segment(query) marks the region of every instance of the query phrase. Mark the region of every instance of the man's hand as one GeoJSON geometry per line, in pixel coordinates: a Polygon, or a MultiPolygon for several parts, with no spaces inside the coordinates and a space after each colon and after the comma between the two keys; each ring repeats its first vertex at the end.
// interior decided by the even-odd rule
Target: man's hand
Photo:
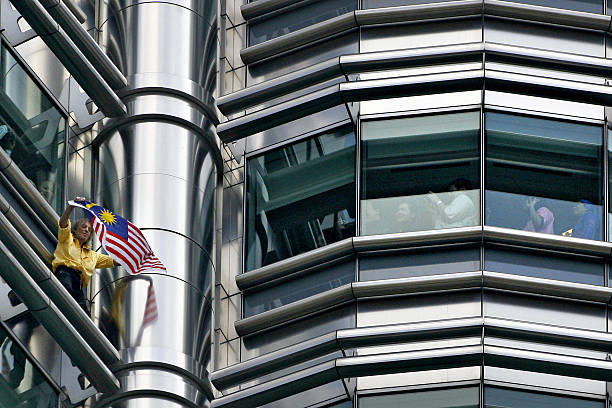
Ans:
{"type": "Polygon", "coordinates": [[[77,196],[76,196],[74,200],[76,202],[81,202],[86,201],[86,198],[85,197],[77,196]]]}

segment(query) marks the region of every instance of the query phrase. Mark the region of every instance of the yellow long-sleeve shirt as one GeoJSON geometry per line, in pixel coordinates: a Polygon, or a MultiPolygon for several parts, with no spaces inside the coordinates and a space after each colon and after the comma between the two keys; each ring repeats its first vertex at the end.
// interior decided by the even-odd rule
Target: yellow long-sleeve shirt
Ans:
{"type": "Polygon", "coordinates": [[[58,266],[63,265],[70,268],[81,271],[81,280],[84,288],[87,286],[96,268],[107,268],[115,266],[113,259],[107,255],[99,253],[93,250],[88,246],[81,247],[79,241],[71,234],[71,224],[69,219],[68,224],[65,228],[58,226],[58,243],[54,253],[54,258],[52,265],[54,273],[58,266]]]}

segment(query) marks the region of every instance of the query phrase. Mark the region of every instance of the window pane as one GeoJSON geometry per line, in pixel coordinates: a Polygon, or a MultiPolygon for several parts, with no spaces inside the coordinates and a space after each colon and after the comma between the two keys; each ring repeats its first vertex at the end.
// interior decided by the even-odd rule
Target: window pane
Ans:
{"type": "Polygon", "coordinates": [[[62,206],[62,198],[65,120],[60,113],[11,54],[6,47],[2,47],[0,56],[2,73],[0,81],[0,145],[29,179],[47,201],[58,211],[62,206]]]}
{"type": "Polygon", "coordinates": [[[510,0],[519,3],[536,5],[571,10],[595,13],[603,13],[603,0],[510,0]]]}
{"type": "Polygon", "coordinates": [[[249,45],[254,45],[289,33],[350,12],[357,8],[357,0],[324,0],[313,3],[308,3],[302,7],[297,8],[279,15],[274,15],[264,20],[258,21],[249,25],[249,45]]]}
{"type": "Polygon", "coordinates": [[[325,134],[272,151],[248,161],[247,202],[247,250],[246,269],[251,270],[355,235],[355,135],[351,128],[344,128],[333,133],[325,134]]]}
{"type": "Polygon", "coordinates": [[[582,258],[575,255],[567,255],[555,253],[547,254],[536,253],[529,251],[507,249],[487,248],[485,252],[485,270],[490,271],[508,273],[539,278],[551,279],[596,285],[604,285],[604,264],[588,258],[582,258]]]}
{"type": "Polygon", "coordinates": [[[0,326],[0,407],[30,407],[51,408],[57,406],[57,395],[36,367],[32,365],[19,345],[14,342],[8,335],[4,329],[0,326]]]}
{"type": "Polygon", "coordinates": [[[602,129],[597,126],[496,113],[486,113],[486,223],[490,225],[581,238],[602,239],[601,184],[601,171],[602,129]]]}
{"type": "Polygon", "coordinates": [[[490,408],[522,408],[526,407],[535,408],[604,408],[605,405],[603,401],[598,401],[574,398],[562,397],[562,396],[530,392],[526,392],[486,386],[484,396],[485,407],[490,408]]]}
{"type": "Polygon", "coordinates": [[[363,160],[361,202],[361,235],[369,235],[478,225],[479,218],[479,112],[465,112],[451,114],[366,122],[362,123],[363,151],[363,160]]]}
{"type": "Polygon", "coordinates": [[[316,272],[307,274],[259,291],[253,292],[246,292],[244,295],[244,317],[248,317],[289,304],[296,301],[309,297],[352,282],[355,280],[355,260],[327,267],[316,272]]]}
{"type": "Polygon", "coordinates": [[[475,271],[480,270],[480,247],[462,247],[460,248],[428,248],[421,250],[389,255],[381,255],[361,256],[359,263],[359,280],[364,281],[422,276],[475,271]]]}
{"type": "Polygon", "coordinates": [[[479,405],[479,390],[476,386],[472,388],[466,388],[435,390],[420,392],[404,393],[380,395],[363,397],[359,399],[358,408],[394,408],[403,407],[426,408],[477,408],[479,405]]]}

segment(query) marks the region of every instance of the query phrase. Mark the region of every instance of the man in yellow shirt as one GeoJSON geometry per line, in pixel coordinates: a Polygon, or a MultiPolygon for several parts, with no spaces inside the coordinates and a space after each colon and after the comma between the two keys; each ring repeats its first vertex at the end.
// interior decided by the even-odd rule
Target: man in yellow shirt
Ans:
{"type": "MultiPolygon", "coordinates": [[[[90,314],[83,290],[88,285],[95,268],[109,268],[117,265],[110,256],[96,252],[91,247],[93,229],[90,222],[87,218],[78,219],[72,227],[70,220],[70,216],[75,206],[68,205],[59,220],[58,243],[54,253],[54,259],[52,263],[53,271],[60,282],[88,315],[90,314]]],[[[76,197],[74,201],[85,201],[84,197],[76,197]]]]}

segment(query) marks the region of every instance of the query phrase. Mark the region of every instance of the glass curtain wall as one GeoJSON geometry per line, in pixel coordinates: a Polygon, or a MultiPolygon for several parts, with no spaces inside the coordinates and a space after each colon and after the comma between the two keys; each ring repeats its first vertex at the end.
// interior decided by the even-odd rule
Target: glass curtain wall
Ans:
{"type": "Polygon", "coordinates": [[[249,24],[249,45],[252,46],[267,41],[332,18],[354,11],[357,7],[357,0],[321,0],[314,2],[308,2],[300,7],[291,10],[279,15],[275,14],[268,17],[265,16],[249,24]]]}
{"type": "Polygon", "coordinates": [[[485,117],[486,143],[486,167],[485,171],[486,189],[485,202],[486,208],[485,221],[487,225],[511,228],[535,232],[598,240],[602,240],[602,128],[597,126],[492,112],[486,112],[485,117]]]}
{"type": "Polygon", "coordinates": [[[13,341],[4,328],[0,325],[0,408],[13,408],[18,407],[31,408],[53,408],[57,407],[57,394],[34,365],[27,359],[26,355],[19,345],[13,341]]]}
{"type": "Polygon", "coordinates": [[[356,139],[352,127],[346,127],[276,149],[248,161],[247,166],[246,269],[251,270],[355,235],[355,154],[356,139]]]}
{"type": "Polygon", "coordinates": [[[362,122],[361,234],[366,235],[407,232],[479,225],[480,151],[479,146],[480,113],[476,111],[375,121],[362,122]]]}
{"type": "Polygon", "coordinates": [[[605,402],[593,400],[565,397],[557,395],[521,391],[495,387],[485,387],[484,396],[484,408],[522,408],[526,407],[535,408],[605,408],[605,402]]]}
{"type": "Polygon", "coordinates": [[[64,167],[65,120],[60,112],[21,66],[8,49],[2,44],[0,51],[1,76],[0,81],[0,145],[47,201],[57,210],[61,210],[64,167]]]}
{"type": "Polygon", "coordinates": [[[479,387],[471,387],[469,388],[460,388],[422,391],[418,392],[389,394],[370,396],[364,396],[358,399],[358,408],[393,408],[402,407],[435,408],[479,408],[479,387]]]}

